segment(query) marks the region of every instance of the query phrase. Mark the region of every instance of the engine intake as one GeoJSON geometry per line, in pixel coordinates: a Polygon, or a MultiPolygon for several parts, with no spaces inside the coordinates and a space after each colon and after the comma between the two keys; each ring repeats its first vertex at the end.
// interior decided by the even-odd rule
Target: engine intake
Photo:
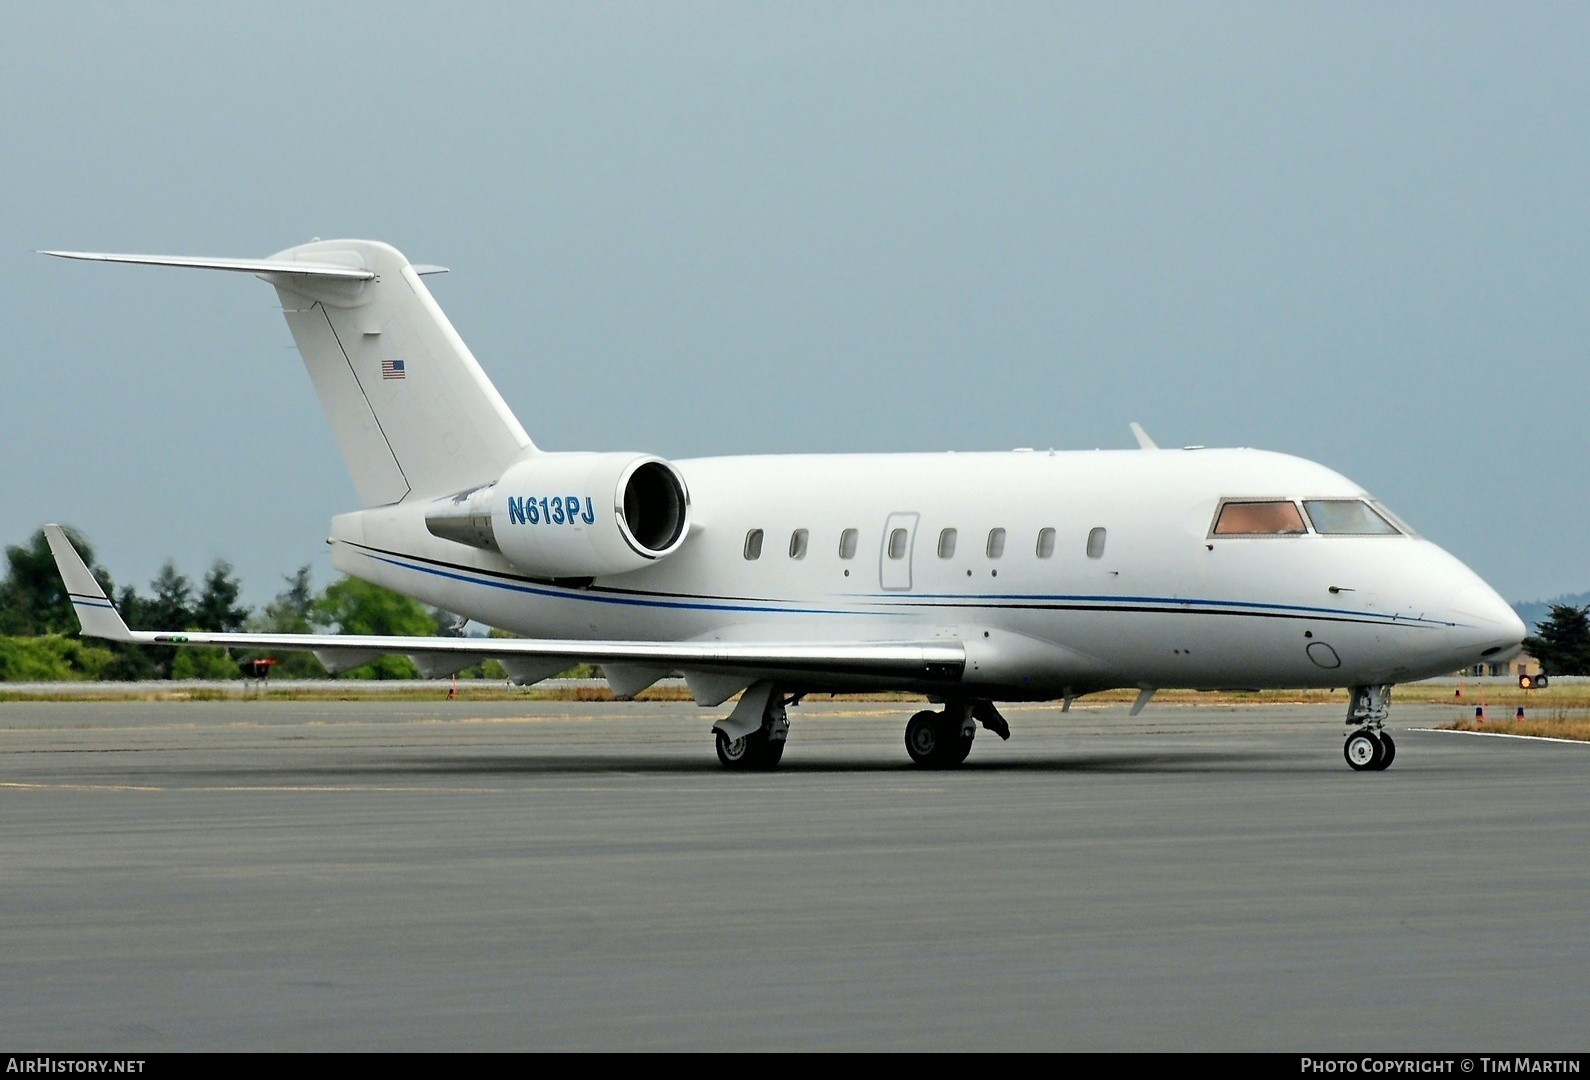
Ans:
{"type": "Polygon", "coordinates": [[[653,456],[628,453],[563,453],[538,455],[510,466],[496,482],[435,501],[425,512],[427,530],[440,538],[499,553],[516,567],[535,576],[551,578],[588,578],[635,570],[670,555],[681,546],[689,530],[689,497],[684,481],[672,464],[653,456]]]}

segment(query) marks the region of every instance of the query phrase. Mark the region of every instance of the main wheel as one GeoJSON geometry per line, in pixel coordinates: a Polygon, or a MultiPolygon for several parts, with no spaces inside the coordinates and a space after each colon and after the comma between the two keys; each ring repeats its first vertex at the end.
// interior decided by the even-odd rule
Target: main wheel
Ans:
{"type": "Polygon", "coordinates": [[[1348,737],[1344,745],[1344,757],[1351,768],[1355,771],[1373,770],[1377,768],[1384,754],[1380,741],[1371,731],[1361,730],[1353,733],[1348,737]]]}
{"type": "Polygon", "coordinates": [[[1385,770],[1392,764],[1396,753],[1396,745],[1389,733],[1381,732],[1378,737],[1383,752],[1380,761],[1375,767],[1380,770],[1385,770]]]}
{"type": "Polygon", "coordinates": [[[1533,684],[1535,689],[1546,689],[1549,684],[1548,676],[1543,672],[1533,677],[1533,684]]]}
{"type": "Polygon", "coordinates": [[[784,745],[782,740],[775,743],[768,740],[766,732],[760,730],[731,741],[723,731],[714,729],[716,749],[721,764],[727,769],[744,770],[774,768],[781,759],[784,745]]]}
{"type": "Polygon", "coordinates": [[[716,751],[721,764],[727,768],[746,768],[754,755],[753,745],[751,736],[744,736],[731,740],[724,732],[715,730],[716,751]]]}
{"type": "Polygon", "coordinates": [[[923,711],[914,715],[908,722],[905,735],[906,748],[913,761],[919,765],[931,766],[936,764],[943,742],[940,714],[930,711],[923,711]]]}
{"type": "Polygon", "coordinates": [[[923,711],[913,716],[907,726],[905,739],[908,753],[918,765],[935,768],[949,767],[960,764],[968,756],[973,740],[972,736],[961,734],[961,724],[942,713],[923,711]]]}
{"type": "Polygon", "coordinates": [[[786,744],[786,740],[780,740],[774,741],[769,739],[764,741],[760,767],[767,769],[775,768],[781,760],[786,744]]]}

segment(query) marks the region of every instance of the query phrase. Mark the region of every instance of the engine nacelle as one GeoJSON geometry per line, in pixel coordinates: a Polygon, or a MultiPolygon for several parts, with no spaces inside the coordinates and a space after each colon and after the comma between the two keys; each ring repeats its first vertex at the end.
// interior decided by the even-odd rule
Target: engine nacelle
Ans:
{"type": "Polygon", "coordinates": [[[689,497],[683,480],[671,464],[654,456],[629,453],[554,453],[539,455],[511,465],[497,482],[436,501],[425,513],[426,527],[436,536],[501,554],[518,568],[534,576],[554,579],[591,578],[638,569],[670,555],[681,546],[689,530],[689,497]]]}

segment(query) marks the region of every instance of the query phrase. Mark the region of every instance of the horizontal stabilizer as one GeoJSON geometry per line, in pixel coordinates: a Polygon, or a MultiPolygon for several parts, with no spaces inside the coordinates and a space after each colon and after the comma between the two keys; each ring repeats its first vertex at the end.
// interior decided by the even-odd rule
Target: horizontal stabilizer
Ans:
{"type": "MultiPolygon", "coordinates": [[[[226,259],[202,257],[104,253],[49,250],[38,253],[52,256],[78,260],[167,266],[263,274],[262,273],[348,280],[370,280],[376,276],[372,270],[328,263],[318,263],[281,259],[226,259]]],[[[431,272],[445,272],[444,268],[429,268],[431,272]]]]}
{"type": "Polygon", "coordinates": [[[445,266],[414,264],[390,245],[358,239],[316,240],[258,258],[222,258],[50,250],[41,253],[65,259],[229,271],[253,275],[273,287],[307,372],[365,507],[453,494],[494,482],[511,463],[537,450],[427,288],[422,276],[447,272],[445,266]]]}

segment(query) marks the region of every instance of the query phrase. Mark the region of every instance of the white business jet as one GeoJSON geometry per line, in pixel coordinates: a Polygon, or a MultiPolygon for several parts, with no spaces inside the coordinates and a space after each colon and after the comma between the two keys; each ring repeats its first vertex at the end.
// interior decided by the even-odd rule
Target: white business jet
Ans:
{"type": "Polygon", "coordinates": [[[786,708],[811,692],[900,690],[921,693],[942,707],[912,716],[904,736],[912,760],[934,768],[965,760],[979,724],[1008,738],[996,701],[1065,700],[1110,688],[1136,688],[1135,716],[1158,688],[1351,688],[1344,756],[1354,770],[1384,770],[1396,749],[1385,729],[1390,686],[1513,654],[1525,634],[1520,618],[1479,577],[1340,474],[1301,458],[1250,449],[1160,449],[1134,424],[1139,450],[1122,451],[756,456],[670,461],[641,452],[548,452],[535,446],[421,281],[440,267],[415,266],[385,243],[341,239],[302,245],[261,260],[47,252],[67,258],[249,272],[272,284],[365,508],[333,518],[329,541],[337,570],[522,637],[506,639],[130,631],[58,526],[45,529],[85,634],[125,642],[311,651],[335,672],[389,653],[407,654],[428,677],[444,677],[486,657],[498,660],[518,684],[536,683],[580,661],[599,664],[616,694],[628,697],[679,671],[702,707],[740,700],[714,727],[719,760],[729,768],[770,768],[782,758],[789,722],[786,708]]]}

